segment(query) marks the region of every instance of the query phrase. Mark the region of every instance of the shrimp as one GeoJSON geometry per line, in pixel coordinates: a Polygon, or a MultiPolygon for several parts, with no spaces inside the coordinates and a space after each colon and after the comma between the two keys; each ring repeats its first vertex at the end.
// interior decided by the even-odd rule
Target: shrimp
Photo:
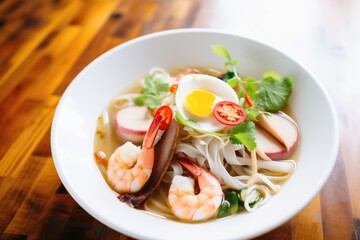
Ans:
{"type": "Polygon", "coordinates": [[[195,195],[194,186],[194,181],[192,178],[176,175],[173,179],[169,191],[168,200],[170,208],[174,215],[183,220],[190,221],[200,221],[208,219],[216,213],[223,199],[223,192],[220,184],[216,177],[210,172],[204,169],[197,164],[187,159],[177,159],[180,164],[190,171],[192,175],[196,178],[199,186],[200,192],[195,195]]]}
{"type": "Polygon", "coordinates": [[[127,142],[116,149],[109,159],[107,171],[108,181],[111,186],[119,193],[136,193],[143,187],[151,175],[154,162],[154,142],[159,129],[160,125],[163,120],[161,115],[154,116],[154,118],[146,134],[141,148],[130,142],[127,142]]]}

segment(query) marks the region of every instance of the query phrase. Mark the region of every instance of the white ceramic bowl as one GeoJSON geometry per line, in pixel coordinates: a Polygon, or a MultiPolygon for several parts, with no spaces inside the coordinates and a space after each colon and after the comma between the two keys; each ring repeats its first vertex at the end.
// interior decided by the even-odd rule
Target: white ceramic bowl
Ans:
{"type": "Polygon", "coordinates": [[[260,235],[277,227],[291,218],[310,202],[323,186],[332,170],[338,151],[338,127],[335,112],[328,96],[316,78],[300,64],[284,53],[260,42],[228,33],[203,29],[180,29],[150,34],[127,42],[103,54],[86,67],[73,81],[63,95],[56,111],[51,132],[51,147],[57,171],[65,187],[81,207],[98,220],[115,230],[135,238],[160,239],[238,239],[250,238],[260,235]],[[163,219],[129,207],[118,200],[115,193],[110,189],[101,176],[93,159],[94,139],[97,118],[113,96],[126,86],[145,75],[151,67],[158,66],[168,69],[180,66],[207,66],[223,68],[224,60],[213,54],[210,46],[215,44],[220,44],[226,47],[234,58],[239,58],[238,72],[247,76],[260,77],[264,71],[274,70],[283,75],[291,75],[295,82],[294,92],[290,99],[290,106],[301,130],[301,141],[297,169],[295,173],[284,185],[282,191],[276,195],[264,206],[252,213],[245,213],[229,218],[194,224],[184,223],[163,219]]]}

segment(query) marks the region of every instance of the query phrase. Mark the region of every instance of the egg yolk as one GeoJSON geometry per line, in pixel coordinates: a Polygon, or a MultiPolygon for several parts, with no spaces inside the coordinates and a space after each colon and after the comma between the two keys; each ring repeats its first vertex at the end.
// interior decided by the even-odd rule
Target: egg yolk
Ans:
{"type": "Polygon", "coordinates": [[[209,92],[210,91],[196,89],[186,96],[184,104],[185,108],[192,114],[198,117],[203,117],[210,114],[212,111],[216,97],[213,93],[209,92]]]}

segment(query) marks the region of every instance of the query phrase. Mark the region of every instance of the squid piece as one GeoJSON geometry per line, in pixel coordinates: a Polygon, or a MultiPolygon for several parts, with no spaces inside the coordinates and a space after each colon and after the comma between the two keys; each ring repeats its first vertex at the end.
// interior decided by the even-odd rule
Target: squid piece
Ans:
{"type": "Polygon", "coordinates": [[[283,135],[279,129],[273,121],[271,117],[269,117],[264,114],[259,114],[257,118],[258,122],[258,124],[262,127],[273,136],[281,143],[285,146],[288,151],[290,147],[289,145],[286,141],[282,135],[283,135]]]}
{"type": "Polygon", "coordinates": [[[264,154],[273,160],[280,160],[288,158],[295,151],[297,147],[300,135],[299,128],[293,119],[292,120],[289,116],[282,112],[276,113],[271,113],[269,117],[264,114],[260,114],[257,119],[258,119],[257,125],[261,127],[257,127],[255,133],[258,145],[257,152],[263,159],[268,160],[266,157],[260,154],[264,154]]]}

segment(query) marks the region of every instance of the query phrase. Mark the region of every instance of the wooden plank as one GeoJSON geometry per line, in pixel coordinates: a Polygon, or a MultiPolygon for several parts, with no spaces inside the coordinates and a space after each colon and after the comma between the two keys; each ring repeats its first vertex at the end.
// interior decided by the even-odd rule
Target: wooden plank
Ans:
{"type": "Polygon", "coordinates": [[[32,80],[31,76],[33,75],[36,77],[39,73],[39,70],[46,68],[49,62],[46,57],[42,57],[39,52],[34,52],[31,57],[24,61],[21,68],[21,71],[17,71],[11,76],[11,80],[15,82],[13,83],[7,84],[6,88],[13,84],[12,88],[13,94],[8,96],[3,96],[0,102],[0,108],[8,108],[10,117],[15,112],[9,112],[19,108],[21,103],[22,105],[26,96],[22,94],[27,89],[31,88],[32,80]],[[37,74],[34,75],[34,72],[37,74]]]}
{"type": "Polygon", "coordinates": [[[0,160],[4,156],[15,140],[30,123],[31,121],[40,110],[41,106],[40,102],[30,101],[21,102],[21,105],[19,106],[16,105],[16,101],[14,104],[9,103],[9,105],[1,104],[0,109],[10,113],[9,114],[0,119],[0,127],[2,134],[0,134],[0,140],[2,143],[0,146],[0,160]]]}
{"type": "Polygon", "coordinates": [[[346,140],[352,135],[360,132],[360,125],[359,127],[357,119],[360,119],[360,112],[355,110],[352,117],[347,119],[343,119],[347,116],[341,116],[340,121],[342,121],[341,133],[340,138],[340,154],[344,160],[345,172],[351,204],[352,214],[355,219],[360,219],[360,196],[358,193],[359,189],[360,177],[359,171],[360,167],[360,148],[357,146],[360,146],[360,138],[353,138],[350,142],[346,140]]]}
{"type": "Polygon", "coordinates": [[[42,4],[36,1],[25,1],[16,3],[16,7],[6,11],[6,13],[2,13],[7,16],[3,21],[3,34],[0,35],[0,46],[6,39],[19,40],[23,41],[31,34],[31,30],[35,28],[40,26],[43,21],[42,18],[38,17],[38,12],[45,7],[48,7],[48,4],[42,4]]]}
{"type": "Polygon", "coordinates": [[[101,224],[95,224],[93,223],[97,221],[87,213],[80,207],[76,206],[73,211],[60,238],[65,239],[99,239],[101,236],[104,226],[101,224]]]}
{"type": "Polygon", "coordinates": [[[101,235],[100,240],[110,240],[114,239],[125,240],[129,240],[134,238],[127,237],[126,235],[124,235],[119,233],[109,228],[104,228],[101,235]]]}
{"type": "MultiPolygon", "coordinates": [[[[122,41],[116,38],[116,44],[109,46],[108,42],[114,40],[114,38],[109,38],[121,23],[124,17],[121,13],[122,4],[121,4],[115,8],[112,13],[108,18],[106,22],[103,26],[94,37],[91,41],[87,47],[88,50],[81,53],[81,55],[73,65],[58,87],[54,92],[54,94],[61,95],[65,90],[70,83],[83,68],[93,60],[97,57],[103,53],[116,45],[120,44],[122,41]]],[[[81,22],[81,19],[76,20],[81,22]]]]}
{"type": "Polygon", "coordinates": [[[9,61],[9,60],[11,57],[16,52],[18,47],[18,43],[15,41],[11,39],[10,39],[1,44],[0,45],[0,73],[2,73],[6,71],[9,67],[10,66],[9,61]]]}
{"type": "Polygon", "coordinates": [[[156,11],[149,27],[145,25],[146,29],[146,32],[154,32],[171,29],[178,28],[184,28],[191,27],[194,23],[196,14],[198,13],[200,1],[196,0],[195,1],[191,0],[185,1],[181,0],[177,0],[175,3],[167,1],[160,5],[158,5],[156,11]]]}
{"type": "Polygon", "coordinates": [[[7,4],[2,4],[0,5],[5,5],[0,7],[0,12],[3,14],[12,18],[19,17],[23,15],[26,10],[27,9],[32,10],[32,5],[37,4],[36,2],[32,2],[28,1],[29,2],[24,2],[17,0],[19,1],[8,1],[11,3],[7,4]]]}
{"type": "Polygon", "coordinates": [[[56,105],[59,100],[59,97],[49,97],[33,120],[19,136],[4,155],[0,162],[0,176],[17,176],[23,164],[25,164],[27,159],[40,141],[49,128],[51,124],[56,105]]]}
{"type": "MultiPolygon", "coordinates": [[[[41,99],[52,94],[53,90],[57,87],[59,83],[67,72],[67,68],[72,65],[74,60],[78,57],[77,52],[72,50],[74,42],[77,42],[77,39],[81,30],[80,26],[69,25],[63,28],[57,35],[53,37],[49,43],[42,50],[41,54],[44,56],[41,58],[46,60],[46,68],[39,72],[37,72],[37,75],[31,76],[33,83],[30,88],[25,91],[22,96],[27,96],[32,99],[37,99],[41,101],[41,99]]],[[[79,45],[74,45],[77,47],[79,45]]]]}
{"type": "Polygon", "coordinates": [[[117,28],[113,33],[113,37],[121,38],[123,42],[149,32],[145,23],[151,19],[155,13],[156,7],[151,1],[144,1],[145,4],[136,4],[136,2],[127,1],[123,1],[120,7],[120,11],[121,11],[123,15],[122,20],[117,28]]]}
{"type": "MultiPolygon", "coordinates": [[[[44,224],[43,213],[48,204],[51,197],[54,194],[61,183],[57,175],[53,161],[51,157],[43,157],[31,156],[27,161],[26,167],[30,165],[33,162],[40,162],[41,166],[43,166],[41,170],[37,175],[36,179],[32,183],[30,189],[24,189],[26,196],[17,210],[16,213],[12,219],[5,232],[12,233],[20,232],[28,236],[39,238],[41,234],[41,226],[44,224]]],[[[23,168],[20,172],[24,172],[23,168]]]]}
{"type": "Polygon", "coordinates": [[[18,7],[20,4],[21,0],[15,0],[11,1],[0,1],[0,16],[3,16],[9,12],[9,9],[14,8],[13,5],[14,5],[18,7]]]}
{"type": "Polygon", "coordinates": [[[0,75],[0,103],[6,95],[7,96],[18,83],[14,81],[10,81],[12,75],[17,71],[21,71],[20,66],[27,58],[31,57],[32,52],[36,49],[46,36],[57,27],[64,24],[72,19],[75,14],[81,9],[82,3],[83,2],[76,0],[70,2],[62,9],[56,9],[49,17],[49,22],[43,27],[35,31],[30,38],[21,45],[16,53],[12,57],[9,61],[9,68],[5,72],[0,75]]]}
{"type": "Polygon", "coordinates": [[[41,228],[40,238],[37,238],[37,233],[33,238],[33,235],[30,235],[29,239],[59,239],[59,237],[63,231],[70,217],[73,210],[77,204],[70,196],[69,194],[56,194],[51,197],[47,206],[41,217],[41,223],[42,221],[41,228]]]}
{"type": "Polygon", "coordinates": [[[22,169],[20,178],[14,178],[8,177],[3,180],[0,190],[0,234],[3,233],[23,202],[28,193],[28,191],[37,177],[39,172],[41,171],[44,166],[43,163],[43,159],[37,158],[33,159],[33,161],[29,161],[26,167],[22,169]]]}
{"type": "MultiPolygon", "coordinates": [[[[69,26],[69,31],[59,33],[59,34],[46,49],[46,51],[53,54],[51,57],[52,61],[48,68],[44,71],[38,77],[39,84],[33,85],[33,93],[40,91],[47,95],[52,94],[57,88],[82,53],[88,46],[92,39],[98,32],[109,17],[116,6],[116,2],[112,1],[103,2],[103,0],[101,5],[92,6],[94,7],[88,10],[79,24],[84,21],[86,22],[87,26],[69,26]],[[43,83],[48,81],[48,79],[51,79],[51,84],[44,85],[43,83]],[[63,48],[57,49],[60,44],[65,46],[63,48]],[[71,31],[70,28],[74,28],[74,31],[71,31]],[[77,29],[82,29],[77,33],[77,29]],[[64,38],[66,39],[64,44],[64,38]],[[72,43],[76,42],[76,44],[72,43]]],[[[33,94],[33,98],[41,97],[41,95],[33,94]]]]}
{"type": "Polygon", "coordinates": [[[360,219],[358,218],[354,218],[354,222],[355,232],[354,239],[359,240],[360,238],[360,219]]]}
{"type": "Polygon", "coordinates": [[[51,135],[51,128],[49,128],[46,133],[36,147],[32,153],[32,155],[37,156],[47,157],[51,157],[52,156],[51,147],[51,141],[50,143],[51,135]]]}
{"type": "Polygon", "coordinates": [[[284,240],[291,239],[291,223],[290,221],[286,222],[286,223],[270,232],[267,233],[257,238],[254,239],[259,240],[265,239],[268,240],[268,239],[273,240],[284,240]]]}
{"type": "Polygon", "coordinates": [[[1,235],[1,239],[4,240],[26,240],[28,239],[26,235],[21,234],[5,233],[1,235]]]}
{"type": "Polygon", "coordinates": [[[318,194],[302,211],[293,218],[291,222],[292,224],[292,240],[311,239],[319,239],[317,240],[323,239],[323,232],[322,219],[321,206],[320,197],[318,194]]]}
{"type": "Polygon", "coordinates": [[[355,230],[352,215],[349,197],[347,182],[346,183],[344,164],[340,154],[337,160],[333,171],[329,179],[320,194],[321,198],[324,232],[324,239],[353,239],[355,235],[355,230]]]}

